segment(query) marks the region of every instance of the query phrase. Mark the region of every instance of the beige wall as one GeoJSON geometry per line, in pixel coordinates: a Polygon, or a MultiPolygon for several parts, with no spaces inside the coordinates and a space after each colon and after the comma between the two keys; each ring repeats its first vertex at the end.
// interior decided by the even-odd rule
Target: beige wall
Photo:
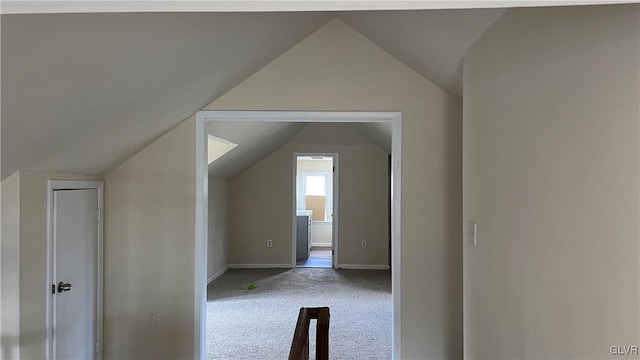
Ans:
{"type": "Polygon", "coordinates": [[[464,220],[477,220],[477,247],[464,244],[464,300],[465,357],[471,359],[596,359],[612,358],[609,352],[612,345],[640,345],[639,203],[640,139],[640,11],[637,6],[509,10],[473,47],[464,58],[464,220]]]}
{"type": "Polygon", "coordinates": [[[230,186],[230,264],[291,264],[292,253],[293,176],[293,157],[295,152],[339,153],[339,209],[338,246],[339,264],[371,265],[388,265],[388,182],[387,153],[375,145],[346,145],[336,146],[287,144],[232,180],[230,186]],[[265,243],[269,239],[273,240],[273,247],[267,247],[265,243]],[[367,240],[367,248],[362,248],[360,244],[362,240],[367,240]],[[247,219],[251,219],[251,226],[247,226],[247,219]]]}
{"type": "Polygon", "coordinates": [[[229,234],[230,238],[229,251],[229,263],[234,264],[264,264],[285,266],[291,263],[291,245],[292,229],[291,225],[292,189],[293,183],[291,165],[293,159],[289,157],[289,165],[286,161],[286,153],[278,150],[231,180],[229,186],[229,234]],[[272,240],[272,247],[266,247],[267,240],[272,240]],[[281,214],[277,216],[270,215],[281,214]]]}
{"type": "Polygon", "coordinates": [[[363,133],[362,128],[362,124],[352,123],[309,123],[290,139],[290,143],[325,145],[349,145],[368,144],[372,143],[372,139],[363,133]]]}
{"type": "Polygon", "coordinates": [[[195,120],[189,119],[110,172],[105,175],[105,282],[104,313],[105,359],[184,359],[193,357],[194,345],[194,248],[195,226],[195,120]],[[157,311],[157,325],[147,325],[147,313],[157,311]]]}
{"type": "MultiPolygon", "coordinates": [[[[461,198],[461,103],[407,67],[338,20],[334,20],[211,104],[207,109],[268,110],[377,110],[403,111],[402,222],[401,287],[402,357],[406,359],[443,358],[462,358],[462,339],[461,198]]],[[[283,181],[291,185],[291,176],[283,172],[283,181]]],[[[268,261],[289,262],[288,259],[272,258],[268,261]]],[[[282,234],[281,239],[288,239],[290,234],[282,234]]],[[[275,250],[275,246],[262,254],[275,250]]]]}
{"type": "Polygon", "coordinates": [[[20,266],[20,172],[16,172],[0,183],[1,203],[1,232],[0,255],[1,282],[0,291],[0,357],[7,360],[20,358],[19,340],[20,324],[20,291],[15,290],[20,288],[19,278],[20,266]]]}
{"type": "Polygon", "coordinates": [[[212,279],[213,276],[227,267],[228,263],[228,244],[229,240],[228,227],[229,218],[228,217],[228,180],[214,177],[210,175],[208,186],[208,248],[207,279],[212,279]]]}

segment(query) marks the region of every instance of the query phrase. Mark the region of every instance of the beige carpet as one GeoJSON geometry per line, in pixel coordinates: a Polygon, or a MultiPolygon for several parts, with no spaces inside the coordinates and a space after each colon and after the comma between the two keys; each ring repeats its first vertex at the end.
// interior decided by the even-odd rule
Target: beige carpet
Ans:
{"type": "Polygon", "coordinates": [[[297,268],[289,270],[265,269],[232,269],[211,283],[208,288],[207,319],[207,345],[208,359],[224,360],[287,359],[300,307],[329,306],[331,311],[330,334],[330,359],[391,359],[391,284],[389,271],[367,270],[340,270],[316,268],[297,268]],[[255,290],[248,290],[247,286],[252,283],[258,286],[255,290]]]}

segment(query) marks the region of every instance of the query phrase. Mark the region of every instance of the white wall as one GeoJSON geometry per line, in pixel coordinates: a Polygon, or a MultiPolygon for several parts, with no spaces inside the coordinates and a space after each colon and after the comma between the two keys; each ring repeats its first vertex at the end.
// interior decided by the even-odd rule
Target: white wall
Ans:
{"type": "Polygon", "coordinates": [[[302,171],[332,171],[333,162],[331,159],[325,160],[307,160],[299,159],[297,162],[298,177],[301,170],[302,171]]]}
{"type": "Polygon", "coordinates": [[[20,172],[16,172],[0,183],[1,203],[1,233],[0,254],[1,283],[0,290],[0,357],[7,360],[20,358],[19,340],[20,326],[20,291],[16,291],[20,286],[20,172]]]}
{"type": "Polygon", "coordinates": [[[311,229],[311,247],[332,247],[332,237],[333,223],[313,222],[311,229]]]}
{"type": "Polygon", "coordinates": [[[470,50],[464,58],[464,220],[477,220],[477,247],[464,244],[464,303],[465,357],[471,359],[609,359],[612,345],[640,345],[639,204],[640,160],[640,9],[636,6],[509,10],[470,50]]]}
{"type": "Polygon", "coordinates": [[[207,107],[211,110],[378,110],[403,111],[402,214],[402,291],[401,295],[402,359],[442,358],[462,358],[462,267],[461,260],[461,103],[338,20],[334,20],[325,26],[207,107]]]}
{"type": "Polygon", "coordinates": [[[194,344],[194,253],[195,219],[195,122],[193,118],[187,120],[112,171],[105,175],[105,280],[104,313],[105,359],[182,359],[193,358],[194,344]],[[157,325],[147,325],[147,313],[157,311],[157,325]]]}
{"type": "Polygon", "coordinates": [[[209,175],[208,192],[208,246],[207,279],[212,281],[212,277],[225,269],[228,265],[228,244],[229,240],[228,227],[229,218],[228,215],[228,180],[219,178],[209,175]]]}

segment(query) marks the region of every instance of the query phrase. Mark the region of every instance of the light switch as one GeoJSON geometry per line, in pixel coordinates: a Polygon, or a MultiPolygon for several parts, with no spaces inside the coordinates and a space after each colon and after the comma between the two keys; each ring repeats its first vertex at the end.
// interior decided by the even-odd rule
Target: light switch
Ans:
{"type": "Polygon", "coordinates": [[[475,246],[477,245],[476,238],[477,225],[476,222],[472,221],[468,221],[467,224],[467,234],[466,232],[468,242],[472,245],[475,246]]]}

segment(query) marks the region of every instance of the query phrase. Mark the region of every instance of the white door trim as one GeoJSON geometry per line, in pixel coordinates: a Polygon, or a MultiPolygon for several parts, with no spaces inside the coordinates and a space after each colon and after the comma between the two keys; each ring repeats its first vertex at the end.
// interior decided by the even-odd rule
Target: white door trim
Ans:
{"type": "Polygon", "coordinates": [[[47,267],[45,290],[46,288],[46,324],[45,355],[47,360],[54,360],[54,355],[52,350],[53,346],[53,330],[52,317],[54,313],[51,287],[53,283],[53,268],[54,262],[53,258],[54,254],[53,250],[54,192],[56,190],[71,190],[96,189],[98,192],[98,208],[100,212],[100,217],[98,223],[98,242],[97,277],[98,281],[97,288],[97,312],[96,335],[99,346],[98,350],[97,359],[102,359],[103,355],[103,268],[104,264],[103,241],[103,225],[104,221],[103,200],[104,185],[102,181],[76,180],[48,180],[47,185],[47,267]]]}
{"type": "Polygon", "coordinates": [[[207,137],[206,122],[211,121],[291,122],[386,122],[392,125],[392,254],[392,359],[401,359],[401,263],[401,196],[402,112],[357,112],[295,111],[221,111],[207,110],[197,112],[195,133],[196,139],[196,179],[194,281],[194,359],[206,359],[206,309],[207,263],[208,173],[206,150],[207,137]]]}
{"type": "Polygon", "coordinates": [[[332,208],[333,217],[332,220],[332,249],[333,253],[332,258],[332,268],[338,268],[338,221],[338,216],[339,186],[338,182],[339,174],[339,153],[321,153],[293,152],[293,179],[294,183],[293,190],[293,195],[294,199],[293,206],[292,235],[292,267],[295,268],[297,263],[296,258],[296,237],[297,229],[296,225],[297,220],[296,216],[297,202],[297,186],[296,182],[297,176],[297,156],[317,156],[332,157],[334,170],[332,176],[332,208]]]}

